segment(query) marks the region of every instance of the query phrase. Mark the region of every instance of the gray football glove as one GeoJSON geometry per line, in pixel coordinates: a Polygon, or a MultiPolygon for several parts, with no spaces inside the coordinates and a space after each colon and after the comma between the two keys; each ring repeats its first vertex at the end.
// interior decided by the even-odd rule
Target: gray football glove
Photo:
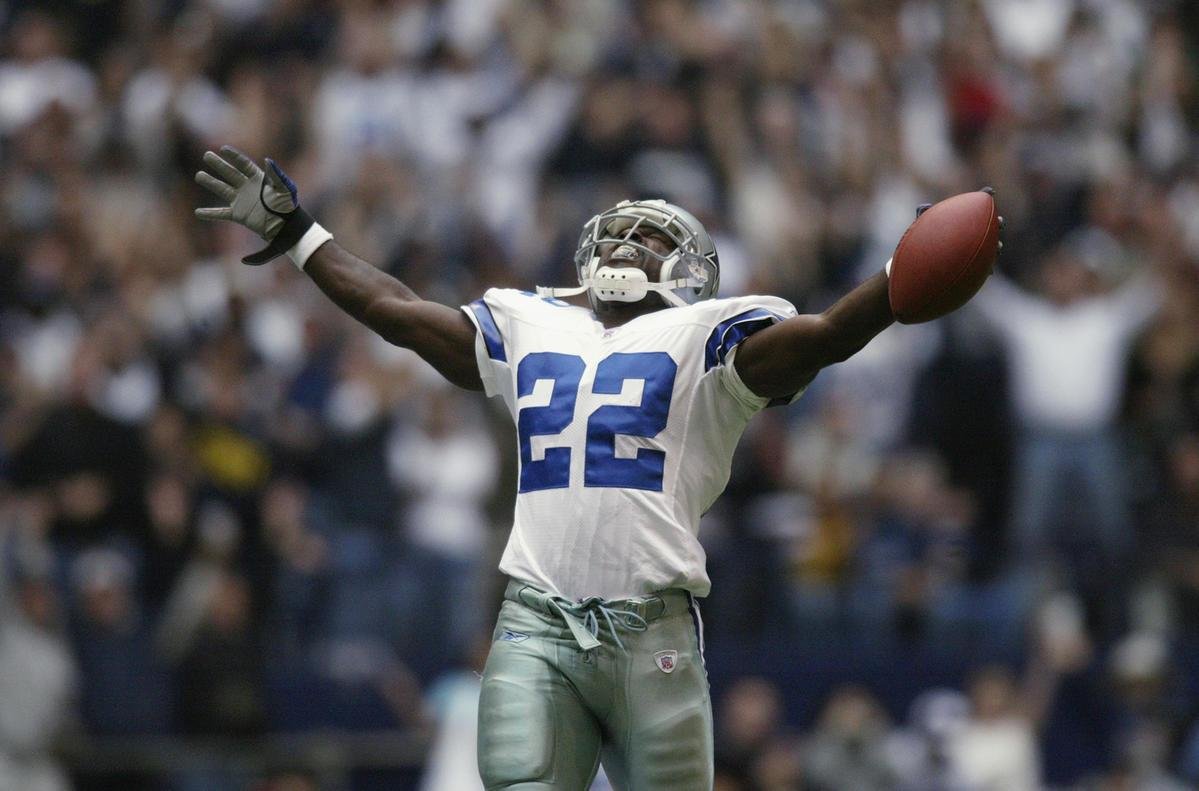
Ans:
{"type": "Polygon", "coordinates": [[[272,159],[266,158],[266,172],[245,154],[230,146],[222,146],[219,155],[211,151],[204,153],[203,161],[212,174],[203,170],[197,172],[195,178],[198,183],[225,202],[225,206],[195,209],[197,218],[209,221],[232,221],[247,227],[268,242],[267,247],[242,259],[244,263],[254,265],[266,263],[290,249],[315,222],[300,206],[297,187],[272,159]]]}

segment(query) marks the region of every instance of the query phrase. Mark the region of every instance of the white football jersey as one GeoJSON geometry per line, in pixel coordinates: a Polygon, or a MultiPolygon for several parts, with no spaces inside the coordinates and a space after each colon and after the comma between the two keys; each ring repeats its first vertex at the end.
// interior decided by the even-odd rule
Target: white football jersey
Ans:
{"type": "Polygon", "coordinates": [[[486,394],[503,398],[517,426],[520,462],[514,525],[499,567],[504,574],[573,600],[591,597],[621,599],[669,588],[682,588],[702,597],[710,591],[704,552],[697,538],[699,519],[725,488],[734,450],[750,416],[774,402],[751,393],[732,365],[737,345],[751,334],[797,313],[785,299],[757,296],[704,301],[688,306],[662,309],[607,330],[590,310],[518,290],[493,289],[463,309],[477,327],[476,356],[486,394]]]}

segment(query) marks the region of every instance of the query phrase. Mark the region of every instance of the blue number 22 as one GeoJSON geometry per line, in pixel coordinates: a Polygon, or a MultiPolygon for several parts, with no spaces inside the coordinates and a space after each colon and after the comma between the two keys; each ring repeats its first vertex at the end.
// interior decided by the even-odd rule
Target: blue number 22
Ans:
{"type": "MultiPolygon", "coordinates": [[[[617,458],[616,453],[616,435],[653,438],[666,427],[677,365],[665,352],[615,353],[603,359],[597,367],[592,392],[599,394],[619,394],[626,380],[642,380],[643,388],[640,406],[607,404],[596,409],[588,418],[584,469],[584,485],[588,487],[610,487],[662,491],[665,450],[639,447],[632,458],[617,458]]],[[[585,364],[581,357],[553,352],[528,354],[517,367],[517,397],[531,395],[538,380],[553,380],[553,391],[548,405],[522,408],[517,418],[521,457],[519,492],[527,492],[569,486],[571,449],[567,447],[546,447],[543,459],[533,460],[531,437],[560,434],[573,420],[578,388],[585,364]]]]}

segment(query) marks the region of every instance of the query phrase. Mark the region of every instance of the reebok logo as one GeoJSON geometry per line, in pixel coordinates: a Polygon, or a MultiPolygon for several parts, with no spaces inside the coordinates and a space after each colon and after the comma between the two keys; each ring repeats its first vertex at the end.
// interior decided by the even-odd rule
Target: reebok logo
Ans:
{"type": "Polygon", "coordinates": [[[528,639],[529,635],[506,629],[504,629],[499,639],[500,641],[517,642],[522,642],[528,639]]]}

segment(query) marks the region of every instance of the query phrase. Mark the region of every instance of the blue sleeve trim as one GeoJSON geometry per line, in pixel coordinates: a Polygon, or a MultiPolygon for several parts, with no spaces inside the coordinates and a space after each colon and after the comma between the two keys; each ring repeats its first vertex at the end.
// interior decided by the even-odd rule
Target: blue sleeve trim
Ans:
{"type": "Polygon", "coordinates": [[[725,320],[716,326],[709,335],[705,349],[705,372],[723,363],[728,353],[749,336],[782,320],[782,318],[768,310],[757,308],[742,313],[725,320]]]}
{"type": "Polygon", "coordinates": [[[502,337],[490,308],[482,298],[470,303],[470,307],[478,322],[489,357],[493,360],[506,363],[507,359],[502,337]]]}

